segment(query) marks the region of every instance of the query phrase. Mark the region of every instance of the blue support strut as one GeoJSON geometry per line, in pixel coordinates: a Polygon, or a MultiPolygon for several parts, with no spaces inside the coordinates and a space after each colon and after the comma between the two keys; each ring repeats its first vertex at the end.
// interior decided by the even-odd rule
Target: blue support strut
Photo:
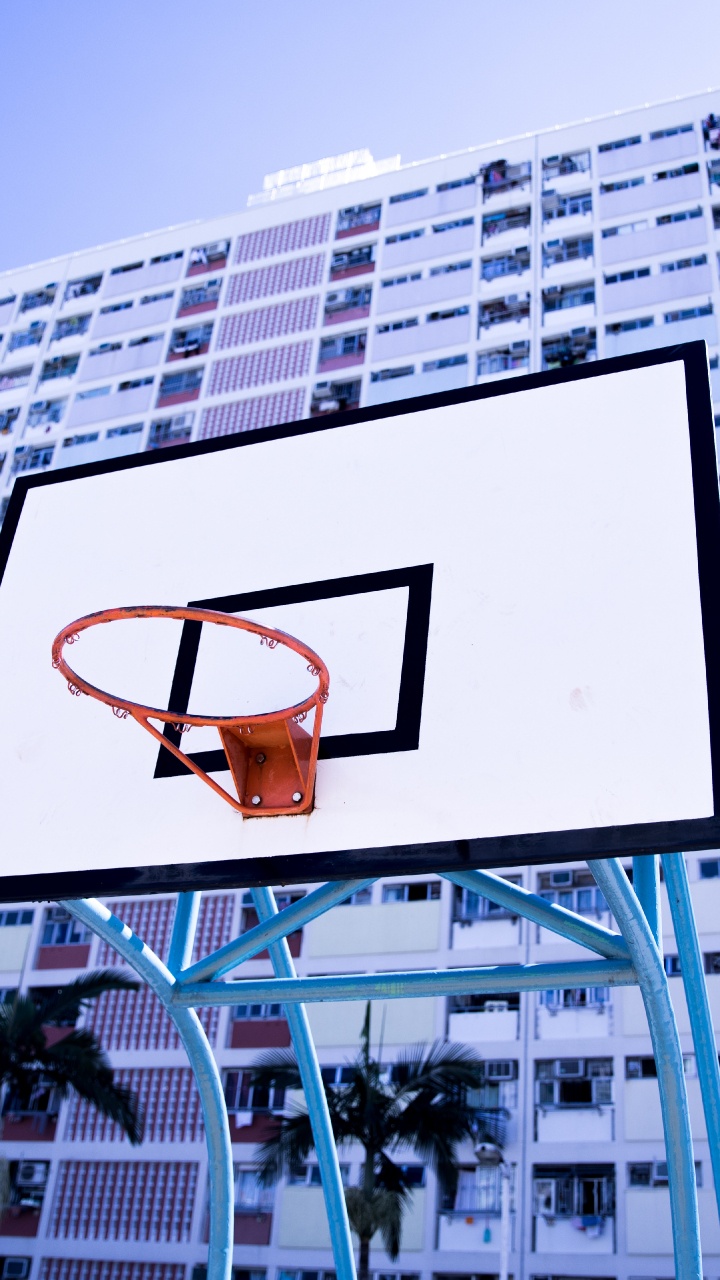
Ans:
{"type": "Polygon", "coordinates": [[[649,924],[620,863],[616,859],[590,862],[591,869],[626,940],[635,968],[644,1003],[655,1056],[663,1119],[671,1210],[676,1280],[702,1280],[702,1266],[694,1160],[682,1055],[676,1022],[663,963],[649,924]]]}
{"type": "MultiPolygon", "coordinates": [[[[230,1280],[232,1264],[234,1220],[234,1184],[231,1143],[226,1106],[219,1072],[208,1041],[196,1012],[192,1009],[172,1006],[170,998],[175,981],[172,973],[152,951],[125,925],[96,899],[64,901],[63,906],[74,916],[116,950],[157,995],[178,1031],[189,1059],[200,1095],[208,1150],[210,1190],[210,1230],[207,1280],[230,1280]]],[[[170,949],[178,957],[187,953],[187,948],[181,944],[181,929],[179,925],[177,946],[170,949]]],[[[180,912],[187,925],[191,919],[190,903],[180,912]]]]}
{"type": "Polygon", "coordinates": [[[683,853],[662,855],[662,862],[687,1002],[702,1097],[718,1212],[720,1215],[720,1069],[699,942],[683,853]]]}
{"type": "MultiPolygon", "coordinates": [[[[351,1235],[337,1152],[323,1083],[306,1011],[301,1003],[286,1004],[285,1013],[291,1032],[314,1138],[327,1214],[337,1280],[357,1280],[351,1235]]],[[[283,938],[270,944],[269,949],[274,971],[278,979],[294,979],[296,975],[287,940],[283,938]]],[[[268,887],[251,890],[254,905],[260,922],[265,922],[278,915],[274,893],[268,887]]]]}

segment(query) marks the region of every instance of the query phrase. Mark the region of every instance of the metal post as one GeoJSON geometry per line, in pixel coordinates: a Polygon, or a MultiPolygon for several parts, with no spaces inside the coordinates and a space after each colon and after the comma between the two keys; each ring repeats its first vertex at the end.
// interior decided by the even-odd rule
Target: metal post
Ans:
{"type": "Polygon", "coordinates": [[[172,976],[178,976],[191,962],[201,897],[200,892],[183,892],[178,894],[175,916],[168,956],[167,966],[172,976]]]}
{"type": "MultiPolygon", "coordinates": [[[[172,1006],[170,998],[175,978],[158,957],[97,899],[64,901],[63,905],[69,912],[114,948],[157,995],[178,1030],[194,1074],[201,1100],[208,1152],[210,1189],[210,1233],[208,1253],[208,1280],[231,1280],[234,1222],[234,1183],[231,1142],[226,1106],[219,1071],[209,1044],[196,1012],[192,1009],[172,1006]]],[[[178,943],[177,954],[184,953],[185,948],[178,943]]]]}
{"type": "Polygon", "coordinates": [[[652,934],[662,955],[662,939],[659,868],[657,855],[641,855],[633,857],[633,888],[643,910],[652,934]]]}
{"type": "MultiPolygon", "coordinates": [[[[336,1146],[317,1056],[305,1008],[301,1003],[287,1004],[285,1010],[294,1046],[315,1142],[334,1258],[337,1280],[357,1280],[350,1229],[336,1146]]],[[[286,937],[268,946],[274,971],[278,978],[295,978],[295,968],[286,937]]],[[[256,913],[260,922],[267,921],[278,913],[274,893],[268,887],[251,890],[256,913]]]]}
{"type": "Polygon", "coordinates": [[[591,862],[590,867],[627,942],[635,967],[645,1007],[656,1062],[664,1129],[677,1280],[703,1280],[694,1161],[682,1056],[676,1022],[669,994],[667,979],[659,951],[647,920],[620,863],[615,859],[591,862]]]}
{"type": "Polygon", "coordinates": [[[720,1069],[702,961],[684,855],[680,853],[662,855],[662,861],[686,997],[700,1084],[718,1211],[720,1215],[720,1069]]]}
{"type": "Polygon", "coordinates": [[[498,1280],[508,1280],[510,1245],[510,1201],[511,1187],[510,1182],[512,1174],[511,1166],[503,1160],[499,1166],[501,1203],[500,1238],[500,1262],[498,1280]]]}

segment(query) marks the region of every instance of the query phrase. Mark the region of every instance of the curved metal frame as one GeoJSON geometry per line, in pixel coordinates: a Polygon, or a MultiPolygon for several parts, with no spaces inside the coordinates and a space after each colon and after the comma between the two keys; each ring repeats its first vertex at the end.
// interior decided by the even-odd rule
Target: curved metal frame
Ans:
{"type": "MultiPolygon", "coordinates": [[[[228,1118],[218,1069],[195,1009],[247,1000],[281,1001],[285,1006],[312,1124],[338,1280],[355,1280],[355,1264],[337,1153],[315,1048],[303,1004],[309,1000],[359,1000],[506,991],[538,991],[585,985],[640,985],[657,1063],[668,1167],[677,1280],[702,1280],[695,1170],[680,1043],[660,950],[660,906],[657,857],[634,858],[636,894],[617,859],[589,863],[622,933],[613,932],[486,872],[447,873],[444,877],[594,952],[595,960],[467,968],[440,973],[431,971],[297,978],[286,936],[374,881],[358,880],[320,886],[280,913],[270,888],[251,890],[259,924],[211,955],[191,963],[200,893],[180,893],[167,965],[96,899],[64,902],[69,912],[116,949],[156,994],[181,1035],[200,1092],[208,1147],[211,1203],[208,1280],[230,1280],[233,1244],[233,1163],[228,1118]],[[216,979],[268,946],[275,977],[223,982],[216,979]]],[[[683,858],[677,854],[663,857],[686,986],[703,1089],[716,1190],[720,1187],[720,1078],[683,858]]]]}

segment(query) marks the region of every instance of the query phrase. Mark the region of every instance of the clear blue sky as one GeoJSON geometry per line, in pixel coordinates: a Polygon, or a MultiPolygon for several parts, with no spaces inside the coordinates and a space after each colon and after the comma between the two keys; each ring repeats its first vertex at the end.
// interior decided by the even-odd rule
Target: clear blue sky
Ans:
{"type": "Polygon", "coordinates": [[[2,198],[0,270],[159,227],[242,208],[267,171],[367,145],[377,158],[400,152],[405,162],[542,127],[720,85],[720,3],[716,0],[444,0],[365,0],[355,5],[305,0],[0,0],[0,107],[2,123],[2,198]]]}

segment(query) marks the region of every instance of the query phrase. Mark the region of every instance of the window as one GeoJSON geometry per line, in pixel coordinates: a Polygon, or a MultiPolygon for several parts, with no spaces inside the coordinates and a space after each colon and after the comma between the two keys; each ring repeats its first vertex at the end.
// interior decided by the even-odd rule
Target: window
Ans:
{"type": "Polygon", "coordinates": [[[543,182],[550,182],[557,178],[570,175],[574,173],[590,172],[590,150],[584,150],[545,158],[542,162],[542,168],[543,182]]]}
{"type": "Polygon", "coordinates": [[[720,877],[720,860],[716,859],[710,860],[702,860],[699,864],[700,879],[712,879],[720,877]]]}
{"type": "Polygon", "coordinates": [[[0,310],[13,305],[16,300],[17,295],[11,294],[0,298],[0,310]]]}
{"type": "Polygon", "coordinates": [[[441,896],[441,885],[439,881],[428,881],[426,882],[411,882],[403,884],[387,884],[382,886],[382,903],[388,903],[439,900],[441,896]]]}
{"type": "Polygon", "coordinates": [[[98,292],[102,279],[102,274],[98,274],[90,276],[76,279],[67,283],[64,294],[64,303],[82,297],[91,296],[98,292]]]}
{"type": "Polygon", "coordinates": [[[595,305],[595,289],[594,282],[589,281],[564,287],[560,286],[544,289],[543,294],[543,305],[545,314],[578,306],[595,305]]]}
{"type": "Polygon", "coordinates": [[[30,325],[26,330],[12,332],[8,342],[7,351],[9,353],[15,350],[29,347],[40,344],[42,340],[45,328],[45,323],[37,321],[30,325]]]}
{"type": "MultiPolygon", "coordinates": [[[[648,220],[645,219],[618,225],[618,226],[606,228],[602,230],[602,237],[605,238],[613,237],[617,235],[632,234],[638,232],[648,230],[648,220]]],[[[660,220],[658,218],[658,225],[660,220]]]]}
{"type": "Polygon", "coordinates": [[[413,375],[415,374],[415,365],[407,365],[393,368],[389,368],[373,371],[370,376],[371,383],[382,382],[413,375]]]}
{"type": "Polygon", "coordinates": [[[33,372],[33,365],[20,367],[7,371],[0,371],[0,391],[5,391],[22,388],[28,384],[33,372]]]}
{"type": "Polygon", "coordinates": [[[706,254],[701,254],[692,257],[661,264],[660,269],[661,273],[665,273],[675,271],[701,266],[707,264],[707,258],[706,254]]]}
{"type": "MultiPolygon", "coordinates": [[[[150,295],[142,296],[139,301],[139,306],[154,304],[174,297],[172,290],[150,295]]],[[[209,282],[205,288],[209,288],[214,282],[209,282]]],[[[217,282],[219,293],[220,281],[217,282]]]]}
{"type": "MultiPolygon", "coordinates": [[[[468,889],[455,886],[454,894],[453,917],[455,921],[467,923],[477,920],[495,918],[514,918],[512,912],[481,895],[468,889]]],[[[521,885],[523,878],[519,875],[501,877],[512,885],[521,885]]]]}
{"type": "MultiPolygon", "coordinates": [[[[153,335],[145,335],[135,338],[130,339],[128,342],[128,348],[131,348],[151,344],[162,341],[163,335],[161,334],[155,334],[153,335]]],[[[212,324],[208,327],[212,330],[212,324]]]]}
{"type": "Polygon", "coordinates": [[[458,355],[445,357],[423,362],[422,367],[422,372],[425,373],[433,372],[452,367],[459,367],[468,363],[468,358],[467,354],[462,354],[458,355]]]}
{"type": "Polygon", "coordinates": [[[91,313],[61,319],[57,321],[51,338],[52,342],[75,336],[80,336],[86,332],[90,323],[91,313]]]}
{"type": "Polygon", "coordinates": [[[603,276],[606,285],[647,277],[651,275],[650,266],[636,268],[615,273],[603,276]]]}
{"type": "Polygon", "coordinates": [[[529,247],[525,246],[515,250],[511,253],[486,258],[481,261],[481,278],[486,281],[514,274],[521,274],[530,268],[530,252],[529,247]]]}
{"type": "Polygon", "coordinates": [[[615,1211],[615,1170],[613,1165],[538,1166],[533,1169],[534,1214],[547,1217],[569,1217],[576,1216],[595,1221],[585,1223],[586,1229],[590,1226],[601,1226],[604,1218],[613,1216],[615,1211]]]}
{"type": "Polygon", "coordinates": [[[106,385],[78,392],[76,396],[76,401],[85,401],[111,394],[111,388],[110,383],[106,385]]]}
{"type": "Polygon", "coordinates": [[[598,151],[602,153],[637,145],[641,143],[641,135],[635,135],[626,138],[603,144],[598,145],[598,151]]]}
{"type": "Polygon", "coordinates": [[[269,1212],[272,1208],[274,1196],[272,1187],[263,1188],[259,1182],[256,1169],[239,1165],[234,1165],[234,1206],[235,1212],[269,1212]]]}
{"type": "Polygon", "coordinates": [[[224,1076],[224,1091],[228,1112],[246,1111],[263,1112],[282,1111],[285,1103],[285,1087],[279,1085],[268,1087],[252,1083],[252,1070],[228,1070],[224,1076]]]}
{"type": "MultiPolygon", "coordinates": [[[[199,393],[204,371],[202,367],[191,370],[184,370],[178,373],[166,374],[162,377],[159,390],[159,400],[177,396],[196,397],[199,393]]],[[[121,384],[121,388],[152,383],[153,378],[146,378],[131,384],[121,384]]]]}
{"type": "Polygon", "coordinates": [[[100,315],[112,314],[130,309],[134,305],[132,300],[130,300],[106,305],[100,308],[100,315]]]}
{"type": "Polygon", "coordinates": [[[381,281],[381,288],[392,287],[396,285],[400,285],[419,280],[423,277],[421,272],[414,272],[416,273],[387,278],[381,281]]]}
{"type": "Polygon", "coordinates": [[[646,182],[644,176],[636,176],[631,178],[618,180],[600,185],[600,191],[601,195],[624,190],[642,185],[646,182]]]}
{"type": "Polygon", "coordinates": [[[272,1003],[252,1003],[240,1004],[234,1007],[233,1016],[234,1020],[245,1020],[250,1019],[255,1020],[284,1018],[284,1012],[282,1003],[272,1003]]]}
{"type": "Polygon", "coordinates": [[[425,235],[425,228],[419,228],[400,233],[397,233],[386,237],[385,242],[388,245],[419,238],[425,235]]]}
{"type": "Polygon", "coordinates": [[[179,259],[183,257],[183,250],[177,251],[155,256],[150,259],[150,266],[154,266],[179,259]]]}
{"type": "Polygon", "coordinates": [[[374,202],[369,204],[353,206],[339,210],[338,216],[336,236],[348,235],[357,232],[362,229],[367,230],[376,228],[380,223],[381,202],[374,202]]]}
{"type": "Polygon", "coordinates": [[[720,116],[711,113],[702,121],[702,130],[705,149],[720,150],[720,116]]]}
{"type": "Polygon", "coordinates": [[[519,1011],[520,1005],[520,993],[507,993],[493,994],[483,993],[481,994],[457,995],[449,997],[449,1012],[462,1014],[480,1012],[490,1014],[513,1012],[519,1011]]]}
{"type": "Polygon", "coordinates": [[[654,317],[642,317],[628,320],[607,325],[605,331],[607,335],[615,335],[640,329],[652,327],[654,324],[654,317]]]}
{"type": "Polygon", "coordinates": [[[476,186],[476,176],[472,174],[463,178],[447,181],[436,186],[436,192],[439,193],[450,190],[458,189],[464,186],[476,186]]]}
{"type": "MultiPolygon", "coordinates": [[[[635,1162],[627,1164],[627,1178],[629,1187],[666,1187],[668,1183],[668,1168],[666,1159],[650,1162],[635,1162]]],[[[701,1162],[695,1161],[695,1168],[696,1183],[698,1187],[702,1187],[702,1169],[701,1162]]]]}
{"type": "Polygon", "coordinates": [[[146,448],[151,449],[187,442],[191,437],[194,414],[189,412],[157,420],[151,422],[148,442],[146,448]]]}
{"type": "Polygon", "coordinates": [[[711,194],[714,194],[711,189],[715,186],[720,186],[720,161],[714,160],[708,164],[708,178],[711,191],[711,194]]]}
{"type": "Polygon", "coordinates": [[[419,323],[419,317],[409,317],[399,320],[377,324],[375,333],[380,334],[417,327],[419,323]]]}
{"type": "Polygon", "coordinates": [[[0,911],[0,927],[8,927],[23,926],[32,924],[34,916],[34,911],[26,909],[12,909],[0,911]]]}
{"type": "Polygon", "coordinates": [[[116,276],[142,269],[144,262],[143,260],[116,267],[111,269],[110,274],[112,276],[116,276]]]}
{"type": "Polygon", "coordinates": [[[499,159],[481,167],[480,174],[484,201],[495,194],[505,192],[517,187],[523,186],[530,181],[531,173],[531,161],[511,163],[504,159],[499,159]]]}
{"type": "MultiPolygon", "coordinates": [[[[318,1187],[322,1186],[321,1170],[318,1164],[311,1163],[296,1166],[290,1170],[287,1182],[291,1185],[300,1185],[318,1187]]],[[[343,1186],[347,1187],[350,1183],[350,1165],[341,1163],[339,1167],[343,1186]]]]}
{"type": "Polygon", "coordinates": [[[652,141],[685,133],[689,133],[693,132],[693,123],[666,128],[650,132],[650,140],[652,141]]]}
{"type": "Polygon", "coordinates": [[[427,188],[418,189],[408,192],[392,196],[389,199],[389,205],[396,204],[426,196],[429,189],[427,188]]]}
{"type": "Polygon", "coordinates": [[[661,215],[656,218],[656,225],[660,226],[676,222],[680,222],[691,219],[702,217],[702,208],[698,205],[697,207],[661,215]]]}
{"type": "Polygon", "coordinates": [[[484,215],[482,219],[482,244],[493,236],[513,231],[521,230],[529,227],[531,222],[531,210],[529,206],[522,208],[484,215]]]}
{"type": "Polygon", "coordinates": [[[699,165],[696,163],[690,163],[682,166],[664,171],[659,171],[653,174],[653,182],[667,180],[699,172],[699,165]]]}
{"type": "Polygon", "coordinates": [[[561,217],[584,216],[592,213],[592,193],[588,191],[565,195],[559,194],[554,191],[548,191],[542,195],[542,211],[543,221],[550,221],[561,217]]]}
{"type": "Polygon", "coordinates": [[[632,1079],[657,1078],[657,1069],[654,1057],[646,1055],[647,1056],[639,1056],[627,1057],[625,1061],[625,1071],[626,1079],[632,1079]]]}
{"type": "Polygon", "coordinates": [[[332,322],[334,318],[339,316],[346,312],[362,310],[364,315],[368,314],[371,302],[372,286],[350,287],[343,290],[328,293],[325,299],[323,323],[332,322]]]}
{"type": "Polygon", "coordinates": [[[362,889],[355,891],[349,898],[345,899],[342,905],[349,905],[353,906],[370,904],[372,900],[372,887],[369,886],[362,889]]]}
{"type": "Polygon", "coordinates": [[[28,292],[23,295],[20,307],[20,314],[30,310],[52,305],[55,298],[57,288],[57,284],[53,283],[43,288],[28,292]]]}
{"type": "Polygon", "coordinates": [[[441,275],[458,271],[470,270],[472,266],[472,260],[465,260],[460,262],[440,265],[431,268],[429,273],[430,277],[441,275]]]}
{"type": "Polygon", "coordinates": [[[669,312],[664,314],[664,323],[668,324],[671,323],[708,316],[713,314],[713,306],[710,301],[706,304],[669,312]]]}
{"type": "Polygon", "coordinates": [[[11,408],[0,410],[0,435],[7,435],[11,433],[19,415],[20,410],[19,406],[11,408]]]}
{"type": "Polygon", "coordinates": [[[118,341],[116,342],[108,342],[100,344],[98,347],[91,349],[88,353],[88,358],[89,358],[99,355],[103,355],[122,349],[122,343],[118,341]]]}
{"type": "Polygon", "coordinates": [[[593,238],[591,234],[586,236],[552,240],[547,242],[543,246],[543,267],[545,268],[562,263],[581,260],[593,257],[593,238]]]}
{"type": "Polygon", "coordinates": [[[530,292],[510,295],[503,298],[495,299],[479,304],[478,323],[480,329],[514,321],[518,323],[529,318],[530,310],[530,292]]]}
{"type": "Polygon", "coordinates": [[[564,1009],[573,1009],[586,1008],[601,1012],[610,1002],[610,989],[606,987],[596,987],[540,992],[540,1003],[545,1005],[551,1013],[564,1009]]]}
{"type": "Polygon", "coordinates": [[[54,425],[60,422],[67,404],[67,397],[56,400],[43,400],[32,403],[29,408],[25,427],[32,429],[44,426],[48,431],[54,425]]]}
{"type": "Polygon", "coordinates": [[[477,359],[477,376],[482,377],[517,369],[527,368],[529,364],[529,342],[525,340],[503,347],[480,353],[477,359]]]}
{"type": "Polygon", "coordinates": [[[143,423],[139,422],[111,428],[106,432],[106,438],[109,439],[139,433],[143,431],[143,423]]]}
{"type": "Polygon", "coordinates": [[[62,443],[62,448],[68,448],[77,445],[83,445],[95,442],[99,439],[99,432],[92,432],[65,438],[62,443]]]}
{"type": "MultiPolygon", "coordinates": [[[[177,329],[172,333],[168,350],[168,359],[190,358],[208,352],[213,329],[213,323],[209,322],[187,328],[177,329]]],[[[154,338],[146,338],[138,341],[147,342],[157,340],[154,338]]],[[[159,341],[162,335],[157,335],[159,341]]]]}
{"type": "Polygon", "coordinates": [[[367,332],[364,330],[359,332],[335,337],[320,338],[319,360],[320,364],[331,360],[352,357],[364,358],[366,343],[367,332]]]}
{"type": "MultiPolygon", "coordinates": [[[[118,392],[122,392],[139,389],[145,386],[152,385],[154,380],[153,377],[146,377],[122,381],[118,384],[118,392]]],[[[165,375],[168,377],[173,375],[165,375]]],[[[184,375],[176,375],[181,377],[184,375]]]]}
{"type": "Polygon", "coordinates": [[[595,329],[581,328],[557,337],[542,340],[542,367],[549,370],[569,367],[596,359],[597,354],[596,333],[595,329]]]}
{"type": "Polygon", "coordinates": [[[464,217],[466,218],[457,219],[437,224],[433,224],[432,229],[433,233],[440,234],[451,230],[474,225],[474,217],[464,217]]]}
{"type": "Polygon", "coordinates": [[[501,1175],[498,1167],[478,1165],[474,1167],[460,1167],[454,1199],[447,1197],[442,1205],[442,1212],[461,1215],[478,1214],[496,1215],[501,1211],[501,1175]]]}
{"type": "Polygon", "coordinates": [[[715,975],[720,974],[720,952],[710,952],[703,955],[705,973],[708,975],[715,975]]]}
{"type": "Polygon", "coordinates": [[[20,446],[15,449],[11,469],[11,473],[15,475],[32,471],[45,469],[51,465],[54,451],[54,444],[44,446],[20,446]]]}
{"type": "MultiPolygon", "coordinates": [[[[288,1270],[282,1269],[277,1271],[277,1280],[336,1280],[336,1273],[333,1271],[326,1271],[288,1270]]],[[[416,1276],[411,1280],[419,1280],[416,1276]]],[[[404,1276],[402,1280],[407,1280],[404,1276]]]]}
{"type": "Polygon", "coordinates": [[[230,245],[230,239],[223,239],[192,248],[189,255],[188,275],[198,274],[206,271],[224,268],[227,262],[230,245]]]}
{"type": "Polygon", "coordinates": [[[583,1108],[613,1104],[612,1091],[613,1063],[612,1058],[540,1060],[535,1062],[536,1101],[539,1107],[562,1108],[583,1108]]]}
{"type": "Polygon", "coordinates": [[[46,909],[41,942],[41,946],[49,946],[72,945],[84,943],[90,939],[90,931],[78,922],[61,906],[46,909]]]}

